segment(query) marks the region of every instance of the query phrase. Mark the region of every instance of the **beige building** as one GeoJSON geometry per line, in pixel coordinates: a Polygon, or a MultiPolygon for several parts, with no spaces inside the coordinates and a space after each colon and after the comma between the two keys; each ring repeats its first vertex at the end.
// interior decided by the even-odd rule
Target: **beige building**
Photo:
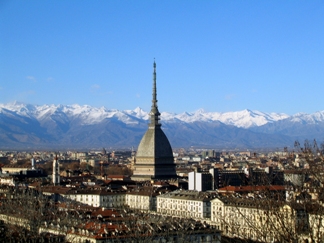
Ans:
{"type": "Polygon", "coordinates": [[[108,189],[104,189],[99,187],[90,187],[86,189],[82,189],[57,187],[43,187],[42,192],[46,195],[55,195],[59,198],[70,200],[81,203],[87,205],[97,207],[102,207],[111,208],[116,207],[116,208],[125,206],[125,199],[126,195],[125,192],[121,193],[117,193],[108,189]]]}
{"type": "Polygon", "coordinates": [[[243,239],[249,239],[264,242],[282,242],[288,239],[294,239],[298,238],[298,242],[303,242],[306,238],[306,232],[310,231],[309,223],[309,219],[306,214],[302,205],[296,205],[292,206],[285,203],[281,203],[267,199],[246,199],[231,197],[224,198],[216,198],[211,201],[211,219],[210,223],[215,224],[217,229],[222,230],[224,235],[230,237],[235,237],[243,239]]]}
{"type": "Polygon", "coordinates": [[[156,199],[157,193],[155,193],[153,188],[151,187],[144,187],[144,188],[133,190],[135,191],[127,192],[126,195],[125,200],[125,204],[129,207],[133,209],[137,209],[145,211],[155,211],[156,209],[156,199]]]}
{"type": "Polygon", "coordinates": [[[6,165],[2,167],[2,173],[14,174],[30,170],[32,170],[32,166],[30,166],[32,165],[28,166],[13,164],[8,164],[10,165],[6,165]]]}

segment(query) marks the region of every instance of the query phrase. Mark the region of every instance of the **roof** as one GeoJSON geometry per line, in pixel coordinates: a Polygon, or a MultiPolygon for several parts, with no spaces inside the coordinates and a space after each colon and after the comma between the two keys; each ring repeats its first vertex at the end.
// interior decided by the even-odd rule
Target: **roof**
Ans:
{"type": "Polygon", "coordinates": [[[168,198],[185,200],[202,201],[209,201],[215,197],[217,195],[215,194],[214,194],[206,192],[190,191],[189,191],[178,190],[161,195],[160,195],[157,197],[164,198],[168,198]]]}
{"type": "Polygon", "coordinates": [[[149,128],[144,135],[139,145],[137,152],[136,157],[146,157],[163,158],[167,157],[168,158],[172,158],[172,163],[173,161],[173,154],[171,146],[168,139],[162,130],[159,126],[155,126],[157,127],[149,127],[149,128]]]}
{"type": "Polygon", "coordinates": [[[221,188],[218,189],[218,192],[223,193],[245,192],[260,191],[283,191],[285,190],[285,186],[277,185],[272,185],[268,186],[228,186],[221,188]]]}
{"type": "Polygon", "coordinates": [[[12,164],[6,164],[8,165],[4,165],[2,168],[4,169],[9,168],[13,168],[26,169],[30,169],[33,167],[30,165],[26,165],[12,164]]]}
{"type": "Polygon", "coordinates": [[[112,179],[122,179],[129,178],[129,176],[123,175],[107,175],[107,178],[112,179]]]}
{"type": "Polygon", "coordinates": [[[97,216],[104,218],[116,217],[120,217],[120,213],[117,211],[113,209],[100,208],[98,209],[97,209],[91,213],[91,216],[94,217],[99,217],[97,216]]]}

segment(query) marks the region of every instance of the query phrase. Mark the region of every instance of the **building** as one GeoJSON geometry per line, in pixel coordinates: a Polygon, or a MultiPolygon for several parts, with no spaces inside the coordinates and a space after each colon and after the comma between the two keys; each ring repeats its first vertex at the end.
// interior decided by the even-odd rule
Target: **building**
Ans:
{"type": "Polygon", "coordinates": [[[132,178],[134,180],[140,181],[142,180],[171,179],[177,177],[176,172],[176,166],[174,160],[172,149],[168,139],[164,133],[161,128],[160,118],[160,114],[158,110],[157,101],[156,76],[156,64],[154,60],[153,69],[153,96],[151,109],[150,114],[150,121],[148,129],[144,135],[139,145],[135,159],[134,170],[132,178]]]}
{"type": "Polygon", "coordinates": [[[125,197],[126,195],[124,191],[120,192],[120,191],[117,192],[112,190],[99,187],[77,188],[72,188],[56,186],[50,186],[48,187],[42,187],[41,190],[44,195],[50,196],[56,201],[69,201],[81,203],[81,204],[95,207],[116,208],[125,206],[125,197]]]}
{"type": "Polygon", "coordinates": [[[52,178],[54,186],[55,185],[59,185],[60,183],[60,173],[59,162],[57,156],[57,154],[55,158],[53,161],[53,173],[52,178]]]}
{"type": "Polygon", "coordinates": [[[210,201],[215,195],[208,193],[193,191],[188,191],[178,190],[172,192],[157,196],[157,212],[164,215],[168,215],[177,217],[198,219],[202,220],[203,219],[209,219],[211,216],[211,207],[210,201]]]}
{"type": "Polygon", "coordinates": [[[144,211],[156,211],[156,197],[158,194],[156,189],[155,191],[153,187],[147,187],[143,186],[145,187],[137,188],[132,191],[127,192],[125,199],[125,202],[128,207],[132,209],[138,209],[144,211]]]}
{"type": "MultiPolygon", "coordinates": [[[[29,164],[20,165],[18,164],[12,164],[4,165],[0,170],[0,178],[4,178],[6,179],[1,179],[1,183],[8,184],[7,182],[8,182],[7,177],[12,177],[16,178],[13,180],[22,180],[26,178],[46,177],[48,175],[40,168],[36,168],[34,159],[31,160],[31,165],[29,164]]],[[[9,183],[9,184],[13,184],[11,183],[9,183]]]]}
{"type": "Polygon", "coordinates": [[[256,185],[284,185],[284,172],[280,170],[275,170],[271,167],[268,167],[264,169],[254,169],[250,168],[219,170],[217,174],[218,176],[218,181],[215,175],[215,184],[216,182],[215,188],[219,188],[227,186],[233,186],[256,185]]]}
{"type": "Polygon", "coordinates": [[[213,177],[211,173],[207,172],[200,172],[195,170],[189,173],[188,172],[189,185],[188,189],[191,190],[199,191],[203,191],[212,190],[213,188],[213,177]]]}
{"type": "MultiPolygon", "coordinates": [[[[251,198],[229,197],[219,197],[211,200],[211,218],[210,223],[215,225],[217,229],[222,230],[224,236],[235,238],[239,238],[243,240],[247,239],[260,242],[284,242],[288,240],[290,242],[310,242],[305,240],[310,230],[309,224],[310,220],[307,213],[308,210],[305,204],[291,204],[266,198],[251,198]],[[297,237],[299,241],[294,241],[297,237]]],[[[323,227],[318,227],[319,229],[323,227]]]]}

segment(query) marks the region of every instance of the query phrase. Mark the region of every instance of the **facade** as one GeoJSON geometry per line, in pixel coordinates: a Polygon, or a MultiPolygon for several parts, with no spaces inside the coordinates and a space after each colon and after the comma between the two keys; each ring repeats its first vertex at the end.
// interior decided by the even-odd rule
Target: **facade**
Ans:
{"type": "Polygon", "coordinates": [[[134,209],[138,209],[144,211],[155,211],[156,209],[156,194],[153,190],[153,188],[147,188],[147,190],[137,190],[129,192],[128,191],[125,198],[125,202],[128,207],[134,209]]]}
{"type": "Polygon", "coordinates": [[[152,187],[148,188],[144,187],[133,191],[115,191],[98,187],[91,187],[82,189],[80,188],[53,187],[43,187],[42,192],[46,195],[50,196],[57,201],[62,201],[69,200],[83,204],[95,207],[113,208],[117,208],[128,207],[133,209],[137,209],[145,211],[156,211],[156,199],[157,193],[152,187]]]}
{"type": "MultiPolygon", "coordinates": [[[[298,242],[305,242],[309,234],[312,227],[309,227],[310,223],[313,218],[309,217],[306,211],[305,205],[292,205],[269,199],[251,199],[232,197],[224,197],[211,200],[211,219],[210,223],[215,225],[217,229],[222,230],[224,236],[233,237],[244,239],[249,239],[262,242],[284,242],[288,239],[293,239],[298,238],[298,242]]],[[[322,228],[320,227],[316,227],[317,230],[322,228]]]]}
{"type": "Polygon", "coordinates": [[[116,208],[125,206],[125,199],[126,195],[125,192],[115,192],[111,190],[98,187],[91,187],[83,189],[79,188],[78,189],[74,188],[58,187],[43,187],[42,192],[46,195],[50,195],[59,201],[69,200],[80,203],[84,205],[87,205],[95,207],[116,208]]]}
{"type": "Polygon", "coordinates": [[[156,64],[154,61],[153,68],[153,94],[152,105],[150,113],[150,120],[149,127],[142,139],[139,145],[135,159],[134,169],[132,179],[140,181],[144,180],[165,179],[171,179],[177,177],[176,172],[176,166],[174,160],[172,149],[167,137],[161,129],[160,116],[157,105],[156,73],[156,64]]]}
{"type": "Polygon", "coordinates": [[[125,194],[123,193],[117,193],[105,190],[98,189],[88,190],[90,189],[86,190],[71,190],[64,195],[65,196],[71,200],[84,204],[92,206],[97,207],[116,208],[124,206],[125,198],[125,194]]]}
{"type": "Polygon", "coordinates": [[[207,219],[211,217],[210,202],[212,198],[210,194],[194,191],[186,191],[179,190],[157,196],[157,212],[164,215],[169,215],[178,217],[200,219],[207,219]]]}
{"type": "MultiPolygon", "coordinates": [[[[274,213],[272,218],[271,216],[271,221],[266,221],[269,215],[269,211],[262,208],[252,200],[244,200],[236,198],[227,198],[221,199],[217,198],[211,201],[211,222],[216,224],[217,229],[223,230],[223,233],[225,236],[242,238],[243,239],[260,240],[263,242],[274,242],[274,228],[280,227],[274,213]],[[263,235],[266,238],[262,238],[263,235]]],[[[280,208],[275,208],[278,210],[280,208]]]]}
{"type": "Polygon", "coordinates": [[[17,174],[22,173],[26,171],[32,170],[32,167],[30,166],[23,166],[15,164],[8,164],[10,165],[6,165],[2,167],[2,173],[13,174],[17,174]]]}
{"type": "Polygon", "coordinates": [[[35,168],[35,166],[33,162],[31,166],[18,165],[16,164],[11,164],[3,166],[0,170],[0,184],[14,185],[17,184],[13,181],[18,180],[17,181],[21,180],[25,178],[45,177],[48,175],[40,168],[35,168]],[[8,180],[8,177],[12,179],[10,179],[8,180]],[[9,180],[13,182],[11,183],[9,180]]]}
{"type": "Polygon", "coordinates": [[[207,172],[202,172],[195,171],[188,173],[189,184],[188,187],[189,190],[202,191],[212,190],[213,188],[213,177],[211,173],[207,172]]]}

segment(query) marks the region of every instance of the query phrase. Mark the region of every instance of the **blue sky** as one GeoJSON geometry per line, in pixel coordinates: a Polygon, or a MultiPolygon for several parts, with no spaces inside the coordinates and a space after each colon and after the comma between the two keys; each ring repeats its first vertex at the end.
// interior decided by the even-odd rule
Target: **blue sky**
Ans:
{"type": "Polygon", "coordinates": [[[16,101],[39,105],[48,104],[77,104],[123,110],[139,107],[149,112],[151,103],[152,81],[152,65],[155,57],[157,65],[158,110],[179,113],[186,111],[190,112],[202,108],[208,111],[226,112],[247,109],[269,112],[281,112],[292,115],[298,112],[312,113],[324,109],[324,1],[318,1],[190,1],[143,1],[105,1],[75,0],[59,1],[35,0],[31,1],[1,0],[0,5],[0,104],[16,101]]]}

